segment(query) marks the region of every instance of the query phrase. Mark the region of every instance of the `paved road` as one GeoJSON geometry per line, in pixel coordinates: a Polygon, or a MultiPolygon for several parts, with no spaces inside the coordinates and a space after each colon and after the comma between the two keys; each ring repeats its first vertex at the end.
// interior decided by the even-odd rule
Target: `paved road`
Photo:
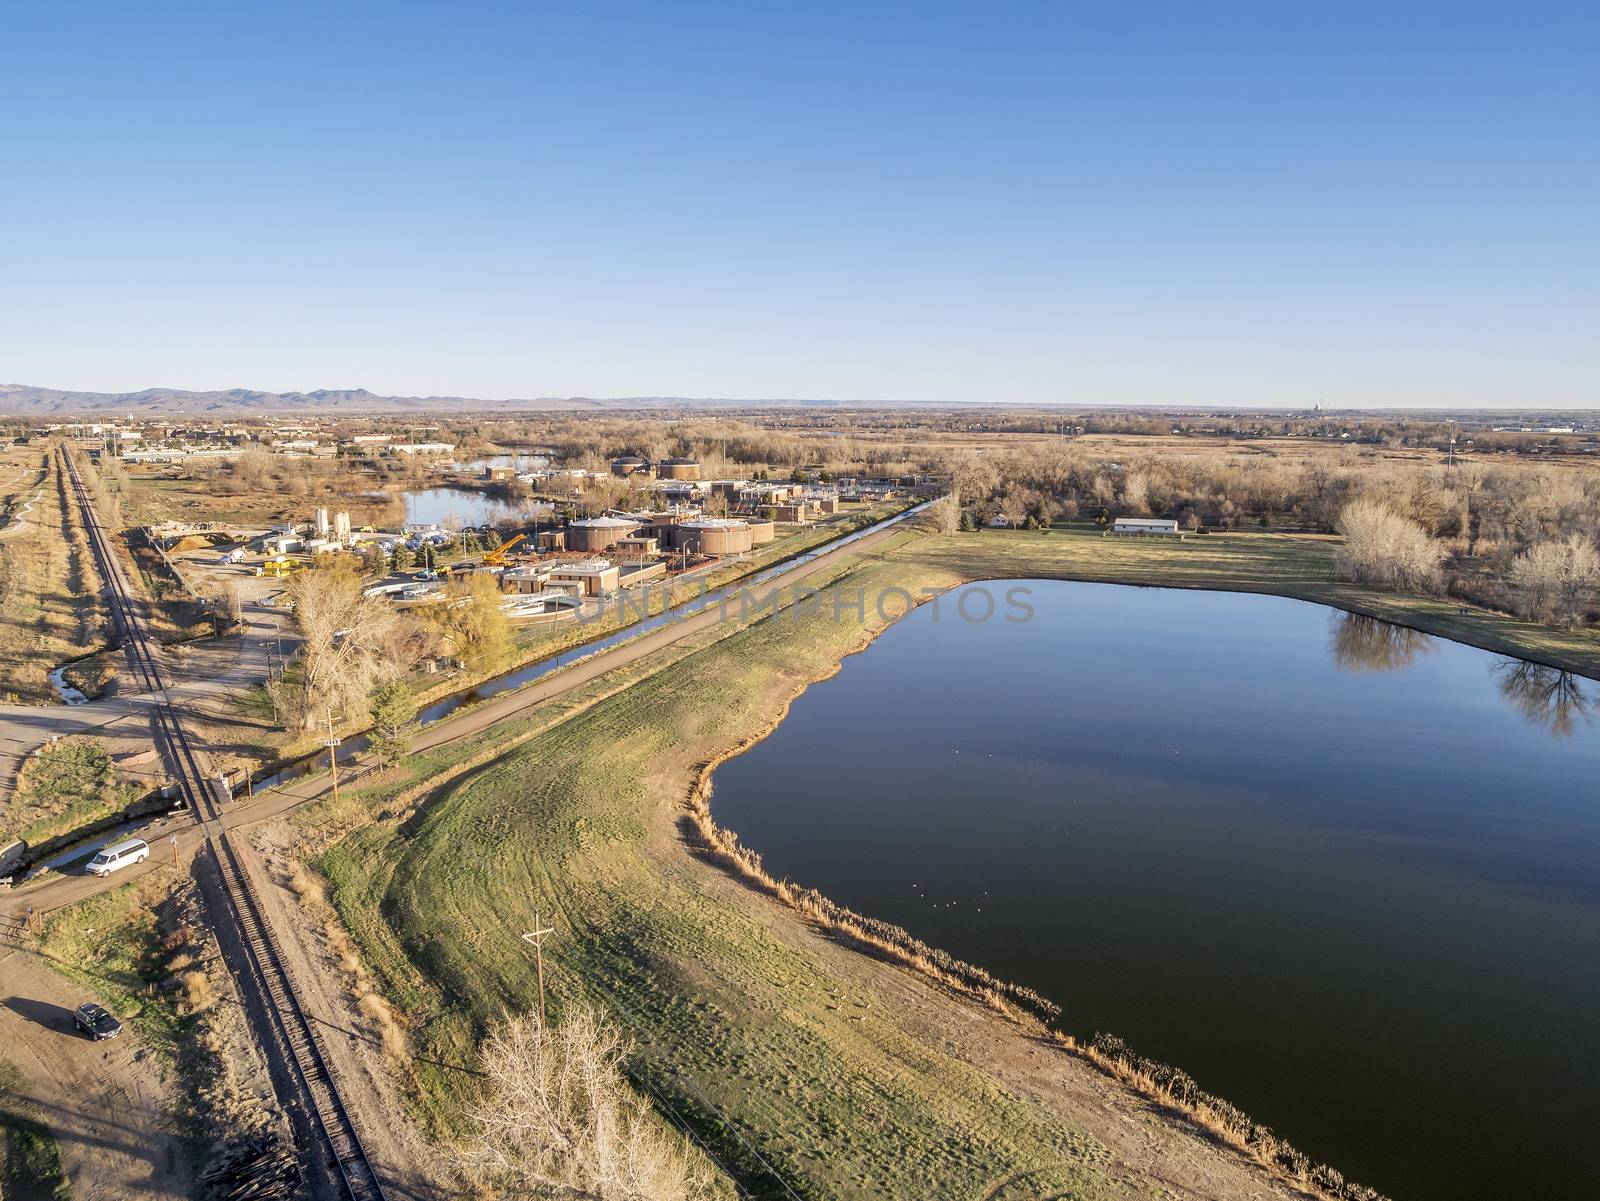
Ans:
{"type": "MultiPolygon", "coordinates": [[[[418,752],[469,737],[511,716],[580,687],[603,674],[639,660],[667,646],[713,627],[724,618],[716,607],[658,628],[573,664],[535,682],[427,726],[416,734],[411,745],[418,752]]],[[[0,894],[0,914],[16,917],[32,905],[46,912],[154,870],[170,869],[172,849],[169,839],[176,835],[178,853],[186,859],[204,838],[187,813],[154,824],[144,835],[158,851],[147,863],[125,869],[105,881],[85,875],[56,876],[0,894]]],[[[280,815],[325,794],[331,785],[326,774],[302,779],[274,789],[250,803],[236,802],[225,814],[222,825],[229,829],[251,825],[280,815]]],[[[832,567],[844,558],[877,548],[900,531],[892,527],[866,535],[848,545],[820,552],[755,591],[764,596],[770,588],[793,584],[832,567]]],[[[341,781],[348,781],[359,766],[340,768],[341,781]]],[[[737,619],[738,605],[728,608],[729,619],[737,619]]]]}

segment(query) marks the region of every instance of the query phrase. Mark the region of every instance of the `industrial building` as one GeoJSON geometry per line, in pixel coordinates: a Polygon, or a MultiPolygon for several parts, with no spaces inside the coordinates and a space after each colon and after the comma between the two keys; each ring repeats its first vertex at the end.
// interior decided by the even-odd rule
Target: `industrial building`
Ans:
{"type": "Polygon", "coordinates": [[[640,523],[634,519],[611,516],[603,516],[571,521],[566,528],[566,548],[575,551],[599,551],[608,550],[619,541],[635,533],[640,527],[640,523]]]}
{"type": "Polygon", "coordinates": [[[656,558],[660,553],[660,542],[656,536],[637,533],[617,540],[611,549],[620,557],[639,559],[656,558]]]}
{"type": "Polygon", "coordinates": [[[637,474],[649,475],[650,467],[649,461],[639,456],[622,456],[613,460],[610,465],[611,473],[615,476],[623,478],[637,474]]]}
{"type": "Polygon", "coordinates": [[[616,591],[620,584],[621,569],[603,557],[589,560],[567,561],[558,561],[549,565],[548,585],[554,587],[564,584],[574,584],[580,586],[583,596],[600,596],[616,591]]]}
{"type": "Polygon", "coordinates": [[[691,459],[678,457],[662,460],[657,467],[657,476],[663,480],[684,481],[698,481],[701,477],[701,468],[698,462],[691,459]]]}
{"type": "Polygon", "coordinates": [[[315,512],[315,534],[318,539],[332,541],[342,546],[351,543],[351,523],[348,511],[339,511],[332,514],[325,508],[318,508],[315,512]]]}
{"type": "Polygon", "coordinates": [[[678,523],[673,530],[674,545],[677,550],[706,555],[724,555],[748,552],[753,546],[751,527],[743,520],[724,518],[697,518],[678,523]]]}

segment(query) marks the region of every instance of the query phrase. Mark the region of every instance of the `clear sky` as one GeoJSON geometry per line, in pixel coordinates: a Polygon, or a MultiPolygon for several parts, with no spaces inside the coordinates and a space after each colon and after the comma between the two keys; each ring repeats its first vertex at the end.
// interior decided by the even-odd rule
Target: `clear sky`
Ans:
{"type": "Polygon", "coordinates": [[[1011,3],[470,3],[38,3],[0,6],[0,381],[116,391],[145,387],[366,387],[382,393],[490,396],[645,395],[1105,403],[1600,406],[1600,4],[1351,2],[1011,3]]]}

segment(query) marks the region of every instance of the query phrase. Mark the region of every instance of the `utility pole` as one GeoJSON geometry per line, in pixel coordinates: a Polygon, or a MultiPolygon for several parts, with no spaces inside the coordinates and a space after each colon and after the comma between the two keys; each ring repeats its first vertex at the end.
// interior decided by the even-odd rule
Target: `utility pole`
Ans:
{"type": "Polygon", "coordinates": [[[536,907],[535,912],[535,929],[522,935],[522,939],[534,947],[536,954],[541,1030],[547,1030],[544,976],[542,954],[542,943],[546,937],[555,933],[554,929],[543,927],[540,912],[536,907]]]}
{"type": "Polygon", "coordinates": [[[331,706],[327,709],[327,718],[328,736],[322,743],[328,748],[330,765],[330,773],[332,784],[332,798],[336,808],[338,801],[338,786],[336,756],[335,751],[340,744],[342,740],[334,736],[331,706]]]}

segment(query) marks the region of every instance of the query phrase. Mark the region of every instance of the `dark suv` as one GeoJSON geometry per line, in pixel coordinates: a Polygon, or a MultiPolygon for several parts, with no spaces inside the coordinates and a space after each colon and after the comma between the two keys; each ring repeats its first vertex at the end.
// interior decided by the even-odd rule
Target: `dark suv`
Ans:
{"type": "Polygon", "coordinates": [[[78,1007],[74,1014],[75,1026],[96,1041],[115,1037],[122,1032],[122,1024],[102,1006],[92,1003],[87,1003],[78,1007]]]}

